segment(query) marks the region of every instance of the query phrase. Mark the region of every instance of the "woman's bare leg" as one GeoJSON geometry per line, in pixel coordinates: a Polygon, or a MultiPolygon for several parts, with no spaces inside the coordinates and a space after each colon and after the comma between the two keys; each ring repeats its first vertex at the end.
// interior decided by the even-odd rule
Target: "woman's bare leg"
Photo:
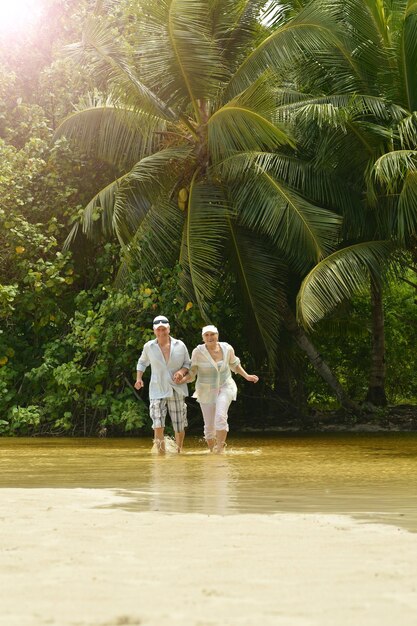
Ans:
{"type": "Polygon", "coordinates": [[[226,444],[227,432],[226,430],[219,430],[221,431],[216,431],[216,453],[219,454],[223,453],[226,444]]]}
{"type": "Polygon", "coordinates": [[[216,442],[215,435],[215,425],[214,427],[216,405],[213,403],[209,404],[199,404],[202,411],[204,423],[204,436],[208,447],[211,453],[212,452],[216,442]]]}
{"type": "Polygon", "coordinates": [[[217,439],[213,438],[211,439],[206,439],[206,442],[210,452],[213,452],[214,446],[215,448],[216,440],[217,439]]]}
{"type": "Polygon", "coordinates": [[[226,446],[226,440],[229,428],[228,421],[228,411],[231,401],[230,393],[221,389],[216,402],[215,422],[216,434],[216,438],[217,442],[215,451],[219,454],[223,453],[226,446]]]}

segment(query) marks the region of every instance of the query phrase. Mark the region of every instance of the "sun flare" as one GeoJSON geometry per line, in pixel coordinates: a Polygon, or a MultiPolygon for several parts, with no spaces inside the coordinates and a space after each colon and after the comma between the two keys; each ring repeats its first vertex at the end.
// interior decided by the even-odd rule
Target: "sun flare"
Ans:
{"type": "Polygon", "coordinates": [[[0,34],[5,34],[23,30],[26,27],[34,23],[40,17],[42,6],[42,0],[0,0],[0,34]]]}

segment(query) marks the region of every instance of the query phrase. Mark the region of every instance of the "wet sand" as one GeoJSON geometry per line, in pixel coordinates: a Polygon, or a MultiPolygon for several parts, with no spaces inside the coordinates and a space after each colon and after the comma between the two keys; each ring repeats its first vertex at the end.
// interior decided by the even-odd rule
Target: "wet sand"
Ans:
{"type": "Polygon", "coordinates": [[[0,626],[144,626],[148,625],[227,626],[390,626],[415,626],[417,611],[417,535],[390,525],[360,522],[341,515],[297,514],[239,514],[226,516],[195,513],[138,512],[129,510],[129,495],[112,489],[0,489],[0,626]]]}

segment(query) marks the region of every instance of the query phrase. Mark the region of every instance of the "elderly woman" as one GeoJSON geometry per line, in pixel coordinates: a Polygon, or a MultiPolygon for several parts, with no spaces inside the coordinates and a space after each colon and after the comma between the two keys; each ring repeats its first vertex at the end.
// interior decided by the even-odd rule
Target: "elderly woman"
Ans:
{"type": "Polygon", "coordinates": [[[255,383],[259,380],[255,374],[247,374],[240,364],[240,360],[235,354],[233,347],[225,342],[219,342],[219,334],[217,328],[211,324],[202,328],[202,336],[204,344],[198,345],[193,351],[191,359],[191,367],[188,373],[182,378],[181,383],[191,382],[197,377],[194,396],[200,404],[204,421],[204,436],[210,451],[220,453],[224,451],[227,434],[229,429],[228,422],[228,409],[232,401],[236,400],[237,386],[231,375],[231,371],[244,377],[247,381],[255,383]]]}

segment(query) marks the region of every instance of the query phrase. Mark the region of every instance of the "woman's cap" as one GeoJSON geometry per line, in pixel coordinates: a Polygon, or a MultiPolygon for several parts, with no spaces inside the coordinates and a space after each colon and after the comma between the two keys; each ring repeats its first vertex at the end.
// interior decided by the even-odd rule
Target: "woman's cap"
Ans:
{"type": "Polygon", "coordinates": [[[208,326],[204,326],[202,330],[202,335],[209,332],[212,333],[217,333],[218,335],[218,330],[216,326],[212,325],[206,325],[208,326]]]}
{"type": "Polygon", "coordinates": [[[167,327],[169,326],[169,320],[164,316],[158,315],[160,316],[155,317],[153,321],[153,327],[154,329],[160,327],[160,326],[167,327]]]}

